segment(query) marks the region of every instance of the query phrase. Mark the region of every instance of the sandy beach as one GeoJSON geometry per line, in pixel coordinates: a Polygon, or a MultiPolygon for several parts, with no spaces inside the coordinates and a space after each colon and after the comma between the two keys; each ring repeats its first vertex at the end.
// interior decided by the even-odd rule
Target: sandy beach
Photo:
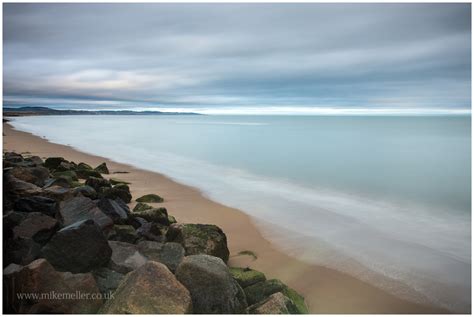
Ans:
{"type": "Polygon", "coordinates": [[[160,174],[115,162],[109,159],[83,153],[67,146],[51,143],[46,140],[28,133],[15,130],[8,124],[3,123],[3,150],[26,154],[37,155],[41,157],[60,156],[75,162],[84,162],[94,166],[106,161],[111,172],[110,176],[129,182],[133,197],[137,197],[150,193],[156,193],[164,197],[165,201],[162,205],[180,222],[217,224],[226,233],[231,254],[229,266],[247,266],[264,272],[268,278],[278,278],[302,294],[305,298],[311,313],[447,313],[447,311],[434,307],[422,305],[403,300],[358,279],[331,269],[306,263],[284,254],[262,236],[253,223],[251,218],[241,211],[217,203],[206,198],[199,190],[176,182],[160,174]],[[257,260],[247,255],[238,255],[238,252],[249,250],[257,254],[257,260]]]}

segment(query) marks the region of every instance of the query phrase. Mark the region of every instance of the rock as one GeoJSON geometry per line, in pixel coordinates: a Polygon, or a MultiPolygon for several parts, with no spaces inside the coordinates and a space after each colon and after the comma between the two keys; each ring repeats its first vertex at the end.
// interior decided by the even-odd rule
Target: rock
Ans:
{"type": "Polygon", "coordinates": [[[248,314],[271,314],[273,315],[278,314],[298,314],[298,311],[294,303],[287,297],[280,292],[270,295],[268,298],[261,302],[253,305],[248,308],[248,314]]]}
{"type": "Polygon", "coordinates": [[[133,212],[138,212],[150,209],[153,209],[153,207],[145,203],[137,203],[133,209],[133,212]]]}
{"type": "Polygon", "coordinates": [[[91,273],[83,273],[73,274],[70,272],[59,272],[62,278],[70,289],[81,294],[88,294],[94,296],[94,298],[78,300],[77,304],[73,306],[72,313],[75,314],[91,314],[96,313],[103,304],[102,295],[97,285],[96,281],[94,277],[91,273]]]}
{"type": "Polygon", "coordinates": [[[43,188],[47,188],[53,186],[60,186],[66,188],[70,188],[73,182],[70,178],[62,177],[63,176],[56,178],[50,178],[47,180],[46,181],[43,187],[43,188]]]}
{"type": "Polygon", "coordinates": [[[61,163],[65,161],[68,162],[62,157],[50,157],[45,160],[44,165],[47,168],[51,170],[52,169],[56,169],[61,163]]]}
{"type": "Polygon", "coordinates": [[[266,279],[265,275],[261,272],[247,268],[240,268],[232,267],[231,266],[230,271],[232,275],[236,280],[242,288],[245,288],[256,283],[265,281],[266,279]]]}
{"type": "Polygon", "coordinates": [[[128,274],[124,279],[114,294],[114,298],[109,300],[101,309],[100,313],[107,314],[183,314],[192,312],[192,304],[189,292],[173,275],[163,264],[156,262],[150,261],[136,270],[128,274]]]}
{"type": "MultiPolygon", "coordinates": [[[[159,242],[164,242],[165,238],[163,232],[166,228],[161,225],[156,223],[150,223],[143,219],[144,222],[142,224],[137,230],[137,234],[144,239],[159,242]]],[[[142,219],[143,218],[135,217],[137,218],[133,218],[136,220],[142,219]]]]}
{"type": "Polygon", "coordinates": [[[58,228],[58,224],[57,220],[51,217],[39,212],[32,212],[27,214],[27,215],[23,221],[13,228],[14,239],[22,238],[20,239],[32,239],[39,244],[43,244],[47,242],[55,232],[58,228]]]}
{"type": "Polygon", "coordinates": [[[81,196],[89,198],[93,200],[97,199],[98,196],[96,191],[93,187],[86,185],[82,186],[81,186],[74,188],[73,193],[76,196],[81,195],[81,196]]]}
{"type": "Polygon", "coordinates": [[[72,291],[65,282],[60,275],[45,259],[38,259],[24,267],[18,266],[13,266],[7,267],[4,271],[3,279],[4,283],[4,313],[18,313],[22,314],[43,313],[72,313],[72,308],[75,303],[71,300],[61,299],[53,297],[48,298],[47,296],[36,298],[21,299],[20,294],[51,294],[52,292],[61,293],[72,293],[72,291]]]}
{"type": "Polygon", "coordinates": [[[74,299],[66,297],[66,294],[73,295],[77,295],[77,293],[88,294],[97,297],[99,291],[91,274],[82,274],[60,273],[56,271],[46,259],[38,259],[24,267],[16,265],[11,265],[4,270],[4,312],[11,313],[33,314],[44,313],[60,313],[64,314],[79,313],[96,313],[103,301],[94,299],[85,300],[84,298],[74,299]],[[28,298],[21,298],[19,294],[53,295],[36,298],[31,296],[28,298]]]}
{"type": "Polygon", "coordinates": [[[111,269],[120,273],[125,274],[131,271],[136,269],[144,264],[148,261],[147,258],[140,253],[137,246],[129,243],[116,241],[109,241],[110,248],[112,249],[112,254],[109,265],[111,269]]]}
{"type": "Polygon", "coordinates": [[[102,174],[109,174],[109,171],[105,162],[102,163],[95,168],[94,170],[102,174]]]}
{"type": "Polygon", "coordinates": [[[124,275],[105,267],[94,270],[92,273],[93,274],[99,289],[102,294],[110,294],[114,292],[117,288],[124,277],[124,275]]]}
{"type": "Polygon", "coordinates": [[[159,262],[165,264],[171,272],[175,272],[177,267],[181,262],[184,257],[185,253],[184,248],[180,244],[172,242],[164,243],[160,243],[153,241],[142,241],[138,243],[138,251],[150,260],[159,262]]]}
{"type": "Polygon", "coordinates": [[[65,201],[60,204],[59,214],[59,218],[63,226],[68,226],[72,224],[82,220],[91,219],[95,221],[102,229],[110,227],[113,225],[112,219],[102,212],[90,198],[78,196],[71,199],[65,201]]]}
{"type": "Polygon", "coordinates": [[[112,185],[123,184],[129,184],[131,183],[118,179],[114,178],[110,178],[109,180],[112,185]]]}
{"type": "Polygon", "coordinates": [[[23,160],[23,156],[14,152],[5,152],[3,155],[4,160],[10,162],[15,163],[22,162],[23,160]]]}
{"type": "Polygon", "coordinates": [[[177,221],[175,217],[171,215],[168,215],[168,223],[171,224],[177,223],[177,221]]]}
{"type": "Polygon", "coordinates": [[[62,229],[55,234],[51,239],[42,249],[42,254],[54,267],[60,271],[67,271],[77,273],[88,272],[93,269],[107,264],[111,256],[112,252],[105,237],[100,228],[93,220],[90,219],[77,222],[62,229]]]}
{"type": "Polygon", "coordinates": [[[82,162],[77,165],[77,169],[84,170],[93,170],[93,168],[89,165],[85,163],[82,162]]]}
{"type": "Polygon", "coordinates": [[[73,195],[73,191],[68,188],[56,185],[54,185],[43,189],[43,193],[42,194],[47,197],[60,201],[63,201],[69,199],[74,196],[73,195]]]}
{"type": "Polygon", "coordinates": [[[76,168],[75,164],[71,163],[72,162],[63,161],[54,169],[59,172],[73,170],[77,169],[76,168]]]}
{"type": "Polygon", "coordinates": [[[286,289],[286,285],[281,282],[280,280],[276,279],[270,279],[270,280],[259,282],[248,287],[244,288],[245,293],[247,297],[247,300],[250,305],[260,302],[269,296],[273,294],[278,292],[282,292],[286,289]]]}
{"type": "Polygon", "coordinates": [[[103,188],[101,192],[100,196],[103,197],[111,199],[115,199],[119,198],[126,203],[130,203],[132,198],[132,196],[130,193],[129,189],[119,188],[114,187],[112,188],[103,188]]]}
{"type": "Polygon", "coordinates": [[[71,170],[67,170],[65,171],[55,172],[53,173],[53,177],[57,178],[61,177],[65,179],[70,183],[73,181],[78,181],[78,176],[75,171],[71,170]]]}
{"type": "Polygon", "coordinates": [[[95,189],[96,192],[99,192],[101,187],[106,187],[110,188],[111,186],[110,182],[108,180],[101,178],[91,177],[86,180],[85,184],[95,189]]]}
{"type": "Polygon", "coordinates": [[[41,194],[41,188],[31,183],[26,182],[18,179],[12,176],[7,174],[4,178],[4,186],[5,194],[11,197],[20,197],[18,196],[25,197],[32,196],[41,194]]]}
{"type": "Polygon", "coordinates": [[[158,203],[163,202],[163,198],[155,194],[149,194],[145,195],[140,197],[141,198],[136,199],[137,202],[150,203],[158,203]]]}
{"type": "Polygon", "coordinates": [[[150,222],[154,222],[159,223],[165,225],[169,225],[168,215],[167,212],[166,208],[155,208],[138,211],[134,211],[131,215],[134,217],[139,217],[144,219],[150,222]]]}
{"type": "Polygon", "coordinates": [[[290,288],[283,283],[277,279],[273,279],[257,283],[245,288],[244,288],[247,298],[248,303],[251,305],[262,301],[269,296],[276,293],[280,292],[291,300],[294,304],[298,313],[303,314],[307,314],[308,310],[303,297],[294,290],[290,288]]]}
{"type": "Polygon", "coordinates": [[[26,218],[28,214],[26,213],[13,211],[9,211],[3,215],[3,233],[4,245],[6,239],[12,239],[14,235],[13,232],[13,228],[18,225],[26,218]]]}
{"type": "Polygon", "coordinates": [[[38,156],[31,156],[27,158],[24,159],[29,162],[30,162],[36,166],[42,166],[44,163],[42,159],[38,156]]]}
{"type": "Polygon", "coordinates": [[[98,203],[98,207],[108,216],[115,222],[113,223],[124,224],[127,220],[129,216],[130,211],[127,205],[119,198],[117,198],[114,200],[106,198],[101,198],[98,203]]]}
{"type": "Polygon", "coordinates": [[[220,228],[214,225],[200,224],[171,224],[166,235],[168,241],[177,242],[183,245],[187,255],[202,254],[207,254],[221,258],[225,262],[227,262],[229,258],[229,253],[226,236],[220,228]]]}
{"type": "Polygon", "coordinates": [[[198,255],[193,255],[185,257],[179,265],[175,274],[177,279],[190,291],[193,304],[193,309],[194,313],[202,314],[231,314],[235,313],[240,314],[246,312],[247,304],[243,290],[233,278],[224,262],[219,258],[203,254],[198,255]]]}
{"type": "Polygon", "coordinates": [[[83,179],[87,179],[91,177],[100,178],[102,178],[101,174],[98,172],[94,170],[82,169],[77,169],[76,172],[78,178],[83,179]]]}
{"type": "Polygon", "coordinates": [[[10,239],[4,242],[4,256],[3,263],[5,264],[14,263],[24,265],[26,265],[33,261],[39,257],[41,253],[41,245],[36,242],[32,239],[24,239],[21,238],[17,239],[10,239]]]}
{"type": "Polygon", "coordinates": [[[25,212],[40,212],[52,217],[56,217],[55,216],[59,209],[58,203],[53,199],[41,196],[32,196],[30,197],[18,198],[20,199],[16,200],[14,206],[15,210],[25,212]]]}
{"type": "Polygon", "coordinates": [[[134,244],[138,239],[139,237],[136,232],[134,227],[130,225],[114,225],[108,236],[109,240],[125,242],[134,244]]]}
{"type": "Polygon", "coordinates": [[[42,187],[45,183],[45,182],[49,177],[49,170],[43,167],[16,167],[7,172],[16,178],[23,181],[34,184],[37,186],[42,187]]]}

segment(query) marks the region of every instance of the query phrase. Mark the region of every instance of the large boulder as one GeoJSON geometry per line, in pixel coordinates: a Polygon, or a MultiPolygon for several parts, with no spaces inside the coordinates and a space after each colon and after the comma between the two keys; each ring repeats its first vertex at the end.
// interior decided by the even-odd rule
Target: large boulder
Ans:
{"type": "Polygon", "coordinates": [[[109,241],[109,243],[112,253],[109,265],[111,269],[120,273],[125,274],[131,271],[136,269],[146,263],[148,260],[145,256],[140,253],[136,245],[124,242],[116,241],[109,241]]]}
{"type": "Polygon", "coordinates": [[[291,299],[284,295],[280,292],[271,295],[263,301],[258,303],[251,306],[247,310],[249,314],[264,314],[269,315],[269,314],[273,315],[278,314],[299,314],[298,310],[296,306],[291,299]]]}
{"type": "Polygon", "coordinates": [[[137,203],[133,209],[133,212],[139,212],[150,209],[153,209],[153,207],[145,203],[137,203]]]}
{"type": "Polygon", "coordinates": [[[42,193],[41,188],[31,183],[20,180],[15,177],[11,175],[5,174],[4,181],[4,186],[5,194],[11,197],[23,197],[39,195],[42,193]]]}
{"type": "Polygon", "coordinates": [[[307,314],[308,310],[303,297],[294,290],[290,288],[279,280],[277,279],[271,279],[261,282],[259,282],[248,287],[244,288],[248,303],[251,305],[258,303],[264,300],[271,295],[280,292],[291,300],[295,305],[297,311],[301,314],[307,314]]]}
{"type": "Polygon", "coordinates": [[[221,258],[225,262],[227,262],[229,258],[229,251],[227,245],[227,238],[223,231],[218,227],[214,225],[202,224],[171,224],[166,235],[168,241],[181,243],[186,251],[186,255],[203,254],[207,254],[221,258]]]}
{"type": "Polygon", "coordinates": [[[59,209],[59,206],[56,200],[47,197],[39,196],[33,196],[29,197],[23,197],[16,200],[14,206],[15,210],[25,212],[40,212],[53,217],[55,216],[59,209]]]}
{"type": "Polygon", "coordinates": [[[42,187],[45,183],[45,182],[49,177],[49,169],[42,167],[16,167],[11,169],[8,173],[20,180],[30,183],[34,184],[37,186],[42,187]]]}
{"type": "Polygon", "coordinates": [[[137,209],[137,211],[134,210],[132,214],[133,217],[137,217],[142,218],[150,222],[161,223],[159,224],[165,225],[169,225],[168,213],[167,212],[166,208],[160,207],[161,208],[141,209],[137,209]]]}
{"type": "Polygon", "coordinates": [[[18,225],[13,228],[14,239],[22,238],[20,239],[32,239],[36,242],[41,244],[46,243],[55,232],[58,227],[58,222],[56,219],[46,215],[39,212],[32,212],[27,214],[27,216],[18,225]]]}
{"type": "Polygon", "coordinates": [[[59,215],[60,220],[64,226],[68,226],[72,224],[82,220],[91,219],[99,225],[102,229],[111,227],[113,223],[112,219],[102,212],[100,208],[89,198],[80,196],[78,196],[71,199],[65,201],[60,204],[59,215]]]}
{"type": "Polygon", "coordinates": [[[177,279],[190,291],[193,304],[194,313],[213,314],[240,314],[245,313],[247,306],[245,295],[242,289],[239,285],[233,278],[224,262],[219,258],[203,254],[198,255],[193,255],[185,257],[178,267],[175,274],[177,279]]]}
{"type": "Polygon", "coordinates": [[[87,313],[89,314],[97,312],[102,303],[101,299],[95,299],[73,298],[67,297],[61,294],[67,294],[76,295],[78,292],[92,296],[99,297],[99,291],[91,274],[81,274],[61,273],[57,272],[46,259],[38,259],[25,266],[11,265],[4,269],[3,275],[4,287],[4,313],[38,314],[39,313],[60,313],[64,314],[79,313],[87,313]],[[56,296],[37,296],[44,294],[48,295],[57,294],[56,296]]]}
{"type": "Polygon", "coordinates": [[[158,195],[154,194],[147,194],[136,199],[137,202],[146,203],[159,203],[163,202],[163,198],[158,195]]]}
{"type": "Polygon", "coordinates": [[[242,288],[245,288],[256,283],[265,281],[266,279],[264,273],[248,268],[242,268],[232,267],[231,266],[230,271],[232,275],[236,280],[242,288]]]}
{"type": "Polygon", "coordinates": [[[129,207],[119,198],[114,199],[104,198],[106,197],[99,199],[98,206],[102,211],[105,214],[109,217],[116,223],[122,224],[127,222],[130,212],[129,207]]]}
{"type": "Polygon", "coordinates": [[[88,272],[95,268],[103,266],[109,262],[112,252],[105,237],[100,228],[93,220],[88,219],[77,222],[62,229],[55,234],[51,239],[42,249],[42,254],[58,271],[67,271],[77,273],[88,272]]]}
{"type": "Polygon", "coordinates": [[[68,188],[72,187],[73,183],[73,180],[69,178],[60,176],[62,177],[54,178],[50,178],[47,180],[46,181],[43,187],[43,188],[47,188],[53,186],[58,186],[66,188],[68,188]]]}
{"type": "Polygon", "coordinates": [[[75,171],[71,170],[64,170],[66,171],[54,172],[52,177],[59,178],[61,177],[65,179],[70,183],[74,181],[78,181],[78,177],[75,171]]]}
{"type": "Polygon", "coordinates": [[[103,304],[102,295],[94,277],[91,273],[81,273],[73,274],[70,272],[59,272],[60,276],[65,282],[71,290],[78,294],[89,294],[90,298],[80,300],[73,306],[72,311],[73,314],[89,314],[96,313],[103,304]]]}
{"type": "Polygon", "coordinates": [[[111,314],[183,314],[192,312],[192,302],[188,291],[163,264],[156,262],[150,261],[136,270],[128,274],[124,279],[114,294],[114,298],[107,301],[105,305],[101,309],[100,313],[111,314]]]}
{"type": "Polygon", "coordinates": [[[49,169],[55,169],[63,162],[68,162],[62,157],[50,157],[46,159],[44,163],[44,166],[49,169]]]}
{"type": "Polygon", "coordinates": [[[170,271],[175,272],[177,267],[181,262],[184,257],[185,253],[184,248],[180,244],[172,242],[164,243],[160,243],[153,241],[142,241],[138,243],[138,251],[150,260],[155,261],[162,263],[166,265],[170,271]]]}

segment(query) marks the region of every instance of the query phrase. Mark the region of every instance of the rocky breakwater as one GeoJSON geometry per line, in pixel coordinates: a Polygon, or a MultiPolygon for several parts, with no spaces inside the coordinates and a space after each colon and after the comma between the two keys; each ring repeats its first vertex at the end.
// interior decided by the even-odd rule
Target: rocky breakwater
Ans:
{"type": "Polygon", "coordinates": [[[77,164],[60,157],[50,157],[44,161],[38,157],[6,152],[3,156],[3,191],[4,313],[60,313],[169,314],[202,313],[276,314],[307,313],[304,299],[296,292],[278,280],[267,280],[263,273],[247,268],[228,268],[229,253],[226,234],[217,226],[206,224],[186,224],[177,222],[160,204],[166,200],[154,193],[137,198],[133,210],[128,206],[132,201],[129,184],[109,177],[109,170],[105,162],[95,168],[83,162],[77,164]]]}

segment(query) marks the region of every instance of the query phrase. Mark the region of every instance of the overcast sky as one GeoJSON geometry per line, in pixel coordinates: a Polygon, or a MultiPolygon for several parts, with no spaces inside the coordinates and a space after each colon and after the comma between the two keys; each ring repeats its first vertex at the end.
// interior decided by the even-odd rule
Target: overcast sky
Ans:
{"type": "Polygon", "coordinates": [[[471,23],[470,4],[4,4],[4,105],[26,105],[96,109],[151,108],[188,109],[211,113],[234,112],[271,112],[352,111],[437,111],[470,109],[471,23]]]}

